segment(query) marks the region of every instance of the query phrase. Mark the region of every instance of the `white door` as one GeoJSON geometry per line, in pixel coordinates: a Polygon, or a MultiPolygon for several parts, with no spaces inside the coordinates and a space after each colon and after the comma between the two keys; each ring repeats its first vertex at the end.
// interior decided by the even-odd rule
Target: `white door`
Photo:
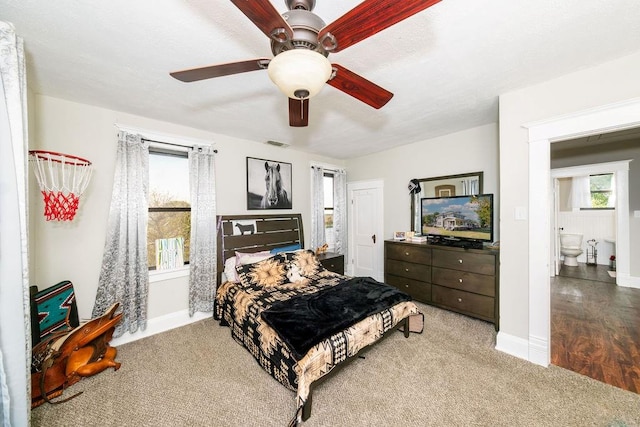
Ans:
{"type": "Polygon", "coordinates": [[[349,253],[349,271],[352,276],[359,276],[372,277],[377,280],[383,281],[384,272],[383,259],[383,212],[382,199],[383,189],[381,181],[369,181],[360,183],[350,183],[348,187],[350,228],[349,235],[350,248],[349,253]]]}

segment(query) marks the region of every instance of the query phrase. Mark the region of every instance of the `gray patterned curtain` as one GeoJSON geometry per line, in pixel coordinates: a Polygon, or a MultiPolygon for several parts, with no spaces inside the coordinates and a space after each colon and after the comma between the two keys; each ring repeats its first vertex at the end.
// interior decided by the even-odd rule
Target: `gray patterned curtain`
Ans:
{"type": "Polygon", "coordinates": [[[212,147],[196,146],[189,153],[191,204],[190,270],[189,293],[189,315],[192,316],[197,311],[208,312],[213,311],[213,304],[215,295],[217,274],[216,263],[216,205],[215,182],[214,151],[212,147]]]}
{"type": "Polygon", "coordinates": [[[320,166],[312,166],[311,170],[312,180],[312,191],[311,234],[311,245],[310,249],[313,250],[325,244],[326,240],[324,218],[324,169],[320,166]]]}
{"type": "Polygon", "coordinates": [[[347,190],[346,171],[339,170],[334,172],[334,223],[335,245],[335,251],[340,254],[344,255],[345,260],[347,260],[347,251],[348,247],[347,240],[348,233],[347,232],[347,190]]]}
{"type": "Polygon", "coordinates": [[[140,329],[145,330],[147,321],[147,301],[149,280],[146,237],[147,233],[148,199],[149,145],[140,136],[121,131],[119,135],[113,190],[108,222],[108,227],[98,288],[92,315],[94,318],[100,316],[115,302],[119,302],[124,317],[116,328],[113,336],[118,337],[127,331],[133,333],[140,329]]]}
{"type": "Polygon", "coordinates": [[[0,189],[0,283],[0,426],[21,426],[29,424],[30,412],[30,373],[31,351],[28,249],[27,156],[28,135],[27,130],[26,74],[23,41],[16,34],[12,24],[0,21],[0,189]]]}

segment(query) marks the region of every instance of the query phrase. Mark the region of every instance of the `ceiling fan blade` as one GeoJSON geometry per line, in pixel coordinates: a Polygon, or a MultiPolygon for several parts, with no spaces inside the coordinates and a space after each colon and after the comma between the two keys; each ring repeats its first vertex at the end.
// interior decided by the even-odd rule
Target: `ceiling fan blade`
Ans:
{"type": "Polygon", "coordinates": [[[308,126],[309,99],[305,99],[301,100],[297,99],[289,98],[289,119],[291,127],[304,127],[308,126]]]}
{"type": "Polygon", "coordinates": [[[280,42],[287,42],[293,38],[293,30],[280,14],[269,0],[231,0],[233,4],[237,7],[268,37],[280,42]]]}
{"type": "Polygon", "coordinates": [[[377,109],[382,107],[393,97],[392,93],[338,64],[331,64],[335,71],[335,76],[326,83],[361,101],[377,109]]]}
{"type": "Polygon", "coordinates": [[[169,73],[171,76],[183,82],[190,82],[229,75],[259,70],[266,69],[271,59],[263,58],[250,60],[209,66],[189,69],[169,73]]]}
{"type": "Polygon", "coordinates": [[[318,39],[325,49],[331,52],[337,52],[361,41],[437,3],[442,0],[365,0],[347,13],[319,31],[318,39]]]}

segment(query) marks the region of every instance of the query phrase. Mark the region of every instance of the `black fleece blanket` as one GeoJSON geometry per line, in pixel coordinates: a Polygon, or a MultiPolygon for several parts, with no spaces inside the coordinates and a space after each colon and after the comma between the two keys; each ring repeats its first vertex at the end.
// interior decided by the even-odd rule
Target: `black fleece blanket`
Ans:
{"type": "Polygon", "coordinates": [[[277,302],[269,308],[262,312],[262,317],[266,323],[274,329],[299,360],[316,344],[336,333],[375,313],[391,307],[398,303],[411,300],[409,295],[393,287],[368,277],[358,277],[346,281],[330,288],[324,289],[316,293],[298,296],[286,301],[277,302]]]}

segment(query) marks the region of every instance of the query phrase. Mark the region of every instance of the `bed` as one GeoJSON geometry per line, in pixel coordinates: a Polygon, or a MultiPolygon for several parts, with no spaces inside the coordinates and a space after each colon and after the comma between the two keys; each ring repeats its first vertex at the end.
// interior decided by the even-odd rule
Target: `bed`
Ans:
{"type": "Polygon", "coordinates": [[[331,272],[323,268],[312,251],[304,249],[303,227],[300,214],[287,215],[239,215],[218,217],[217,257],[218,277],[214,315],[221,325],[230,327],[232,338],[246,348],[266,371],[281,384],[296,393],[296,411],[289,425],[296,425],[310,416],[313,386],[339,366],[357,356],[361,350],[394,331],[401,330],[407,338],[410,332],[422,332],[423,316],[407,294],[368,278],[353,278],[331,272]]]}

